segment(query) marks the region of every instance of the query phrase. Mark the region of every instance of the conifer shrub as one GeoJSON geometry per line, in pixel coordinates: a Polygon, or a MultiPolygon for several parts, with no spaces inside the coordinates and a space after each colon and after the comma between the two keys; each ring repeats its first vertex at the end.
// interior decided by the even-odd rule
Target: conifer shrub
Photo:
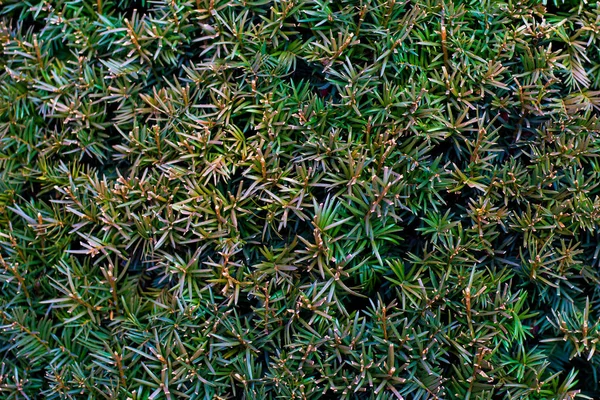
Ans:
{"type": "Polygon", "coordinates": [[[1,0],[0,17],[0,399],[600,399],[600,121],[600,6],[596,1],[459,0],[1,0]]]}

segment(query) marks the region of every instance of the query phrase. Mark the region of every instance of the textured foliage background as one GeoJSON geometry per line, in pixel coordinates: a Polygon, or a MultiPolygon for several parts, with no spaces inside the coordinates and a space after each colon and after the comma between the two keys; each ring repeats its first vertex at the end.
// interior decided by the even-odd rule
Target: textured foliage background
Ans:
{"type": "Polygon", "coordinates": [[[600,355],[595,351],[600,337],[600,196],[600,6],[595,1],[542,4],[536,1],[326,0],[95,0],[2,0],[0,4],[0,398],[179,399],[271,398],[294,399],[549,399],[600,398],[600,355]]]}

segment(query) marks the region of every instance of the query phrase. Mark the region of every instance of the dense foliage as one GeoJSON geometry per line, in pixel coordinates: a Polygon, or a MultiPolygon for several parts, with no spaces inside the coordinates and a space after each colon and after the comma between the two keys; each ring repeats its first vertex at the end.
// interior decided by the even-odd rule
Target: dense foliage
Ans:
{"type": "Polygon", "coordinates": [[[177,399],[275,398],[288,399],[551,399],[600,398],[600,208],[600,6],[597,2],[492,0],[2,0],[0,8],[0,398],[177,399]]]}

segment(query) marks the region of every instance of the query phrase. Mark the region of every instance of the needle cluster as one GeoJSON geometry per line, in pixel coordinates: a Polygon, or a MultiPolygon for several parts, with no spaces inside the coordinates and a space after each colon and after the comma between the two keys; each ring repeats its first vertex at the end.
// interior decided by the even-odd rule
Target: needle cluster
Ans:
{"type": "Polygon", "coordinates": [[[1,0],[0,5],[0,398],[5,399],[580,399],[600,398],[600,65],[600,5],[597,1],[453,0],[1,0]]]}

